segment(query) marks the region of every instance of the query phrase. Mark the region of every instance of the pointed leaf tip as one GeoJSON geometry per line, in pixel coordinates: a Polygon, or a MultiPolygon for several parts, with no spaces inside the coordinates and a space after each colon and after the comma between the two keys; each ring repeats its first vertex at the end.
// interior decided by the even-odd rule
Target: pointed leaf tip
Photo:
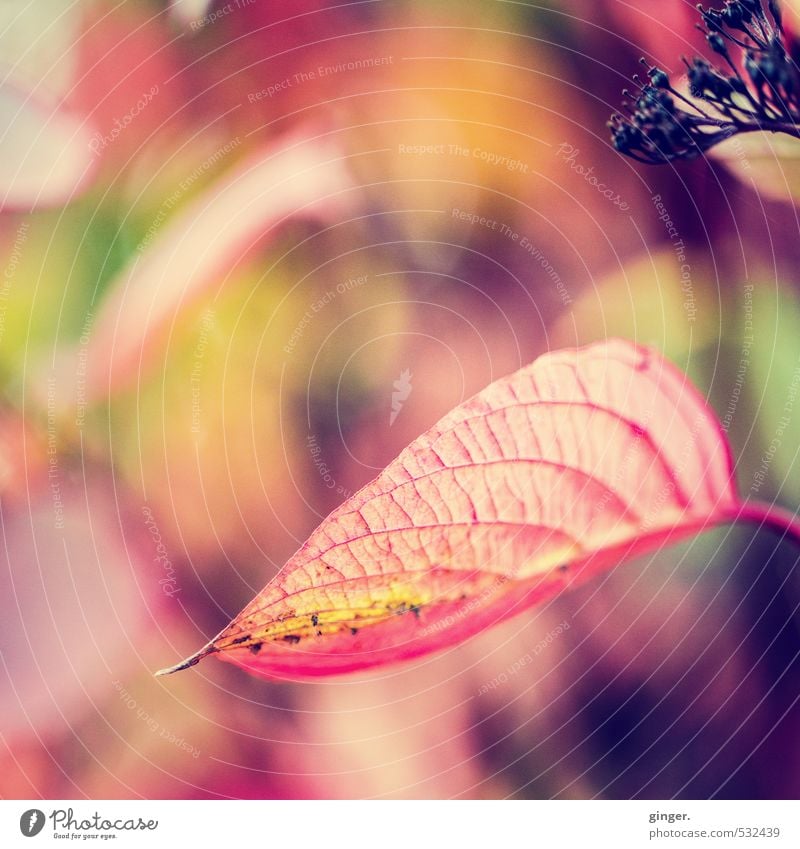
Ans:
{"type": "Polygon", "coordinates": [[[188,668],[199,663],[199,657],[183,661],[171,667],[160,669],[153,673],[155,677],[159,677],[169,675],[188,668]]]}
{"type": "Polygon", "coordinates": [[[153,673],[155,677],[159,677],[169,675],[189,668],[196,665],[204,657],[217,651],[212,642],[203,647],[204,648],[173,666],[161,669],[153,673]]]}

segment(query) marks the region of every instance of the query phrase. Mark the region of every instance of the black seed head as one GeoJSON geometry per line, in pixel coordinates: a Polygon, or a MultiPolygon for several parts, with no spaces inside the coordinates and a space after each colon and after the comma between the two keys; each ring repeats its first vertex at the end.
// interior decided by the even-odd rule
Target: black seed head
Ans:
{"type": "Polygon", "coordinates": [[[644,162],[658,163],[695,157],[732,135],[759,130],[782,131],[800,138],[800,71],[793,61],[792,49],[783,30],[779,0],[727,0],[721,10],[698,8],[706,40],[712,51],[725,60],[721,68],[700,57],[686,62],[690,98],[673,88],[668,74],[660,68],[650,67],[646,84],[633,77],[638,90],[633,94],[626,92],[625,114],[614,116],[609,123],[614,147],[622,153],[644,162]]]}

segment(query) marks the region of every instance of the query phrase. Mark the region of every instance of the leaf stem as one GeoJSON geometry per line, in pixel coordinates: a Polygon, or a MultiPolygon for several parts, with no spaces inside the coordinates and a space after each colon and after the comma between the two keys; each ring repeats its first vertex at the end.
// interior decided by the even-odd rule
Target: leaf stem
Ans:
{"type": "Polygon", "coordinates": [[[775,505],[755,501],[742,503],[737,511],[731,514],[731,518],[736,521],[742,520],[756,522],[761,526],[768,526],[780,533],[781,539],[788,536],[800,547],[800,516],[790,511],[775,505]]]}

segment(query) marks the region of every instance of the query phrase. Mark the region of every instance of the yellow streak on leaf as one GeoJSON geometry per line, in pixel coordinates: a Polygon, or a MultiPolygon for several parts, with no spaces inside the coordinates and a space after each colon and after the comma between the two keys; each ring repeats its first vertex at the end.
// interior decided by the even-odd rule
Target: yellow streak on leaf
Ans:
{"type": "Polygon", "coordinates": [[[220,650],[236,649],[271,640],[285,640],[331,635],[347,629],[377,624],[396,615],[418,612],[422,606],[434,600],[438,601],[449,600],[441,595],[434,596],[433,592],[423,592],[408,583],[394,583],[388,586],[360,592],[354,597],[352,593],[342,594],[342,606],[310,613],[284,615],[264,623],[243,623],[244,630],[251,629],[247,639],[237,638],[217,642],[216,647],[220,650]]]}

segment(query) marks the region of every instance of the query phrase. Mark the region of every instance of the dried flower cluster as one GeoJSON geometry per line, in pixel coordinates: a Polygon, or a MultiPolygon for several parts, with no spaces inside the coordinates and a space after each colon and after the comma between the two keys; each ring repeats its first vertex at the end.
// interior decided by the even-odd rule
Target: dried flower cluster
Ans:
{"type": "Polygon", "coordinates": [[[702,58],[686,61],[689,96],[674,88],[667,72],[657,67],[648,67],[646,81],[634,76],[638,91],[625,90],[624,114],[613,115],[609,123],[614,146],[618,151],[639,161],[655,164],[694,158],[720,142],[738,133],[757,131],[783,132],[800,138],[800,73],[793,58],[777,0],[729,0],[721,10],[707,10],[698,5],[702,22],[699,26],[712,50],[720,57],[719,67],[702,58]]]}

